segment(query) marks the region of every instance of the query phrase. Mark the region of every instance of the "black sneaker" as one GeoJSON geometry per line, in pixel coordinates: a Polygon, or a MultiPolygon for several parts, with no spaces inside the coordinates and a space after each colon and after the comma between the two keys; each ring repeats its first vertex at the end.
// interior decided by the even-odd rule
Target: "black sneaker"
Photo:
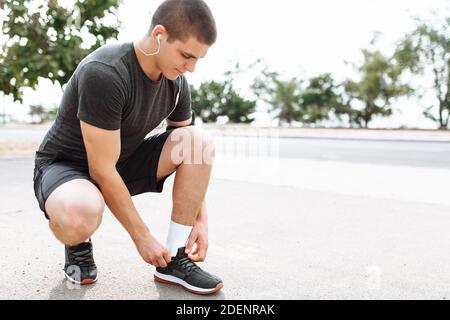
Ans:
{"type": "Polygon", "coordinates": [[[97,268],[94,261],[93,256],[93,248],[92,243],[90,238],[89,241],[79,244],[75,246],[65,246],[65,263],[64,272],[67,279],[73,283],[82,285],[95,283],[97,280],[97,268]]]}
{"type": "Polygon", "coordinates": [[[175,258],[174,256],[166,268],[156,268],[154,279],[159,282],[181,286],[188,291],[197,294],[210,294],[219,291],[223,286],[222,280],[204,271],[188,258],[188,256],[185,252],[185,247],[179,248],[175,258]]]}

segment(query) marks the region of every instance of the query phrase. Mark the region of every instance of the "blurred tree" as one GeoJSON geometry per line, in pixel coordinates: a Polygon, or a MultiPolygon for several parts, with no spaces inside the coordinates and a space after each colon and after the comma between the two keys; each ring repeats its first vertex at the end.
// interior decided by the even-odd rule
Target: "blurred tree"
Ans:
{"type": "Polygon", "coordinates": [[[301,82],[295,78],[285,81],[280,79],[278,73],[269,71],[265,68],[262,73],[262,76],[258,76],[253,83],[252,88],[256,96],[263,101],[269,104],[271,109],[276,112],[275,117],[280,120],[280,123],[284,122],[290,124],[294,121],[309,121],[309,119],[305,119],[305,113],[301,111],[300,100],[301,102],[301,82]]]}
{"type": "Polygon", "coordinates": [[[294,121],[298,121],[305,124],[310,124],[329,119],[329,112],[334,112],[339,119],[344,114],[348,114],[348,108],[343,104],[341,96],[337,92],[339,85],[337,85],[330,74],[324,74],[311,78],[305,82],[296,78],[292,78],[286,81],[279,78],[279,74],[275,72],[270,72],[266,69],[262,72],[262,76],[256,78],[253,87],[256,95],[265,102],[269,104],[273,111],[277,112],[276,117],[282,122],[290,124],[294,121]]]}
{"type": "Polygon", "coordinates": [[[328,120],[330,112],[333,112],[339,120],[341,120],[341,116],[348,113],[349,108],[345,106],[342,100],[342,96],[337,91],[339,87],[329,73],[326,73],[309,79],[307,87],[303,90],[300,96],[300,109],[302,113],[302,119],[307,119],[309,123],[315,123],[319,121],[328,120]]]}
{"type": "Polygon", "coordinates": [[[190,87],[191,89],[192,107],[197,116],[201,118],[203,122],[217,122],[217,117],[221,115],[221,106],[223,102],[223,97],[225,89],[224,83],[213,81],[201,82],[201,84],[197,90],[192,84],[190,87]]]}
{"type": "Polygon", "coordinates": [[[360,81],[345,80],[343,84],[348,99],[343,105],[343,111],[348,113],[350,124],[367,128],[374,115],[389,116],[393,113],[391,106],[394,99],[404,95],[410,94],[413,90],[407,85],[401,83],[401,75],[404,70],[402,66],[397,63],[393,57],[386,57],[378,51],[372,51],[365,49],[362,52],[364,56],[364,62],[357,69],[360,74],[360,81]],[[359,109],[355,108],[349,108],[355,100],[359,101],[363,107],[359,109]]]}
{"type": "Polygon", "coordinates": [[[222,106],[222,115],[226,115],[231,123],[250,123],[254,120],[251,114],[255,112],[256,101],[250,100],[245,99],[238,94],[234,89],[228,91],[225,100],[226,102],[222,106]]]}
{"type": "Polygon", "coordinates": [[[43,122],[52,121],[56,119],[57,113],[59,108],[56,106],[54,106],[46,110],[44,114],[43,121],[43,122]]]}
{"type": "Polygon", "coordinates": [[[103,44],[110,38],[117,38],[119,24],[116,11],[120,0],[77,0],[72,8],[66,8],[60,5],[57,0],[42,1],[36,0],[2,0],[0,4],[0,10],[4,10],[6,18],[1,24],[1,32],[8,40],[0,46],[0,90],[7,95],[12,94],[14,100],[22,101],[22,93],[21,88],[26,87],[36,88],[40,77],[50,79],[53,83],[58,82],[61,86],[67,83],[76,67],[85,56],[103,44]],[[106,27],[104,18],[112,19],[114,23],[106,27]],[[84,39],[88,39],[92,43],[88,46],[84,39]]]}
{"type": "Polygon", "coordinates": [[[249,123],[253,121],[251,114],[255,111],[256,101],[247,100],[242,97],[235,91],[230,82],[207,81],[200,84],[198,89],[191,85],[191,92],[193,109],[198,117],[199,115],[204,122],[216,122],[219,116],[227,116],[230,122],[235,123],[249,123]]]}
{"type": "Polygon", "coordinates": [[[30,110],[28,113],[31,117],[31,122],[40,124],[49,121],[53,121],[56,117],[58,109],[58,107],[54,106],[48,110],[41,105],[30,105],[30,110]]]}
{"type": "Polygon", "coordinates": [[[224,81],[220,82],[216,81],[209,81],[201,83],[198,89],[191,85],[191,93],[193,109],[197,115],[201,117],[204,122],[216,122],[219,116],[227,116],[230,122],[235,123],[251,123],[253,119],[250,114],[255,113],[256,101],[248,100],[239,95],[233,86],[234,77],[242,71],[237,63],[233,70],[225,72],[224,81]]]}
{"type": "Polygon", "coordinates": [[[440,129],[448,129],[450,114],[450,17],[441,25],[432,26],[422,21],[418,20],[418,25],[415,30],[405,36],[399,43],[396,50],[395,57],[404,67],[409,69],[414,74],[422,74],[431,72],[433,76],[434,88],[438,104],[438,118],[431,111],[437,107],[434,105],[428,107],[423,111],[424,116],[434,121],[439,123],[440,129]]]}
{"type": "Polygon", "coordinates": [[[44,120],[45,108],[41,105],[30,105],[30,110],[28,113],[31,117],[31,122],[34,123],[42,123],[44,120]]]}

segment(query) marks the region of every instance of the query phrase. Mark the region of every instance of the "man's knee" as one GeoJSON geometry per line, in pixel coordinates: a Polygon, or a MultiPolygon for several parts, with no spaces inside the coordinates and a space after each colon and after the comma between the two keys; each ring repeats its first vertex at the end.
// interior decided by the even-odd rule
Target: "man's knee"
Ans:
{"type": "Polygon", "coordinates": [[[59,212],[58,216],[50,220],[58,230],[58,235],[61,241],[67,244],[71,245],[82,242],[91,236],[96,231],[100,224],[105,206],[102,202],[95,203],[83,201],[74,201],[70,200],[62,205],[63,209],[59,212]]]}
{"type": "Polygon", "coordinates": [[[90,203],[82,201],[74,202],[76,201],[72,201],[64,205],[65,211],[60,220],[63,224],[67,226],[86,227],[98,227],[98,223],[101,219],[105,207],[104,203],[99,202],[97,203],[90,203]]]}
{"type": "Polygon", "coordinates": [[[186,164],[206,164],[211,165],[215,155],[215,146],[213,137],[208,132],[201,128],[192,126],[177,129],[172,133],[171,138],[174,141],[178,142],[178,143],[173,150],[173,154],[182,157],[182,162],[186,164]]]}

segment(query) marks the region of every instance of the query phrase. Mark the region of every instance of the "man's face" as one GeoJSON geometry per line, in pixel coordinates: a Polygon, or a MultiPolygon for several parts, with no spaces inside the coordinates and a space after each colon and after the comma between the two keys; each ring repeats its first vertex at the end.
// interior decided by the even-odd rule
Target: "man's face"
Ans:
{"type": "Polygon", "coordinates": [[[187,71],[194,73],[197,61],[205,56],[210,46],[199,42],[196,37],[191,37],[185,42],[177,40],[171,43],[165,41],[166,37],[164,35],[161,41],[161,46],[160,53],[157,58],[158,67],[167,79],[174,80],[187,71]]]}

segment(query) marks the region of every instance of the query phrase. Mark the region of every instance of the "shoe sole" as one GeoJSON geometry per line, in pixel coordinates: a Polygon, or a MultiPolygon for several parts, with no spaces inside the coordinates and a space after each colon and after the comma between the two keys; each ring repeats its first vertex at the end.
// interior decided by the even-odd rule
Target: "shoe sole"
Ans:
{"type": "Polygon", "coordinates": [[[216,292],[217,292],[223,288],[223,283],[219,283],[215,288],[207,289],[200,288],[190,285],[184,281],[178,278],[169,275],[165,275],[158,272],[155,272],[154,276],[154,280],[161,283],[175,285],[179,286],[188,291],[195,294],[204,295],[212,294],[216,292]]]}
{"type": "Polygon", "coordinates": [[[93,283],[97,282],[97,277],[94,279],[85,279],[82,281],[77,281],[72,278],[66,273],[64,273],[65,276],[67,280],[68,280],[74,284],[83,285],[93,284],[93,283]]]}

